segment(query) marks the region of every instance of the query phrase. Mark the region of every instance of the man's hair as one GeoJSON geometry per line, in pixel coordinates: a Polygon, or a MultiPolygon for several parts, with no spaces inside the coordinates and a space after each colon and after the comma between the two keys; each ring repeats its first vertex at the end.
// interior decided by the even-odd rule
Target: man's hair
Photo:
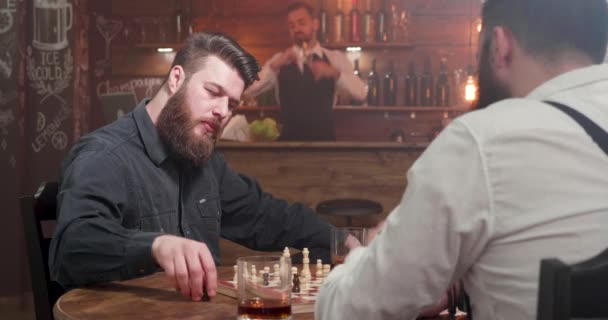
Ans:
{"type": "Polygon", "coordinates": [[[259,65],[255,57],[243,49],[236,41],[225,35],[220,33],[211,33],[203,32],[193,34],[185,41],[182,47],[176,54],[172,66],[181,65],[187,74],[194,73],[204,66],[205,61],[207,57],[212,55],[217,57],[229,65],[236,69],[243,80],[246,88],[258,79],[259,65]]]}
{"type": "Polygon", "coordinates": [[[604,59],[608,37],[608,10],[606,0],[486,0],[482,10],[483,28],[484,39],[489,39],[493,28],[497,26],[503,26],[509,29],[518,42],[528,53],[551,61],[566,52],[577,52],[582,53],[591,58],[594,63],[601,63],[604,59]]]}
{"type": "Polygon", "coordinates": [[[314,8],[310,5],[306,3],[302,2],[295,2],[291,4],[290,4],[287,9],[287,14],[300,9],[305,9],[305,11],[309,14],[311,18],[315,18],[315,12],[314,8]]]}

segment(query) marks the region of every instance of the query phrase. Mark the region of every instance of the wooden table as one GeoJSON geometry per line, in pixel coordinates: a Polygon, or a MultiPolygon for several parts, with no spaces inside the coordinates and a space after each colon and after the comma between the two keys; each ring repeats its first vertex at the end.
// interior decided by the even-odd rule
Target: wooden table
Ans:
{"type": "MultiPolygon", "coordinates": [[[[184,297],[171,287],[163,272],[136,279],[99,285],[88,288],[75,289],[64,294],[55,304],[53,312],[55,320],[69,320],[92,319],[102,320],[107,319],[187,319],[213,320],[236,319],[236,300],[232,298],[219,294],[209,302],[194,302],[184,297]]],[[[232,277],[233,271],[231,267],[220,267],[217,272],[221,278],[232,277]]],[[[314,320],[313,313],[292,315],[294,320],[314,320]]],[[[439,317],[434,319],[448,319],[439,317]]]]}

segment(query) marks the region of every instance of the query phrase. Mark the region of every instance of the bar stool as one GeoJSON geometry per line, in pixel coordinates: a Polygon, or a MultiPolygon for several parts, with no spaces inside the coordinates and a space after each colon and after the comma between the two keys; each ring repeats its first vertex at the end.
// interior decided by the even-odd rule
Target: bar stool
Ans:
{"type": "Polygon", "coordinates": [[[381,204],[375,201],[365,199],[345,198],[343,199],[331,199],[320,202],[316,207],[316,211],[320,214],[343,217],[345,217],[347,226],[352,226],[353,217],[359,217],[380,214],[383,212],[383,208],[381,204]]]}

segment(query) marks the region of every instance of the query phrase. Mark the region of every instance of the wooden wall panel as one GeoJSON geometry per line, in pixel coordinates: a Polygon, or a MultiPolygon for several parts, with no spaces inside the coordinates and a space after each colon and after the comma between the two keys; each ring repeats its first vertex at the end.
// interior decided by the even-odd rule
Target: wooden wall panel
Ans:
{"type": "Polygon", "coordinates": [[[224,148],[220,145],[219,150],[224,153],[226,159],[231,166],[238,171],[256,178],[265,190],[280,198],[293,202],[301,202],[308,206],[315,207],[321,200],[352,197],[371,199],[382,203],[386,215],[400,200],[406,185],[406,172],[420,154],[420,150],[372,150],[351,150],[329,149],[312,150],[307,148],[299,149],[252,149],[224,148]]]}

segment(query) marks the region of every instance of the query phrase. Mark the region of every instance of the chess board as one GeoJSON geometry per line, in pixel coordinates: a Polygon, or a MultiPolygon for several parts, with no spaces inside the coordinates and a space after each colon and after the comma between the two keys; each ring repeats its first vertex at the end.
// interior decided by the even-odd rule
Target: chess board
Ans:
{"type": "MultiPolygon", "coordinates": [[[[310,313],[314,312],[314,307],[321,284],[319,284],[316,276],[312,275],[308,291],[297,293],[292,293],[292,313],[296,314],[301,313],[310,313]]],[[[237,297],[237,288],[235,282],[230,279],[218,279],[218,293],[235,298],[237,297]]]]}

